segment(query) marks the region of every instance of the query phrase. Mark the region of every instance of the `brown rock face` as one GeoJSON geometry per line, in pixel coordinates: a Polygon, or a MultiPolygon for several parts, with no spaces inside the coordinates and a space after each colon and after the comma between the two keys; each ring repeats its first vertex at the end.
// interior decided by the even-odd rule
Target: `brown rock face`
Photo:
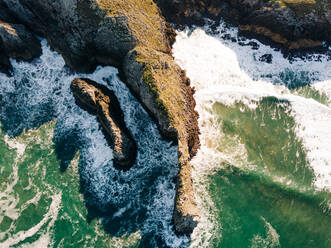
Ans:
{"type": "Polygon", "coordinates": [[[24,26],[20,24],[16,24],[16,19],[10,14],[8,10],[0,0],[0,72],[6,73],[8,74],[11,69],[11,65],[9,59],[10,57],[16,59],[21,60],[25,60],[29,61],[41,55],[41,46],[39,40],[28,30],[24,26]]]}
{"type": "Polygon", "coordinates": [[[189,160],[183,163],[185,164],[181,164],[181,168],[178,176],[177,181],[175,204],[176,206],[174,210],[174,220],[175,228],[178,233],[190,234],[194,229],[197,225],[200,219],[200,211],[195,200],[192,178],[192,170],[189,160]]]}
{"type": "Polygon", "coordinates": [[[331,44],[331,21],[330,17],[331,9],[331,3],[327,0],[277,0],[211,0],[155,0],[161,7],[163,14],[172,22],[179,24],[196,24],[203,23],[201,18],[208,17],[214,19],[224,18],[234,24],[243,27],[243,34],[252,34],[264,41],[270,41],[274,43],[281,44],[285,50],[292,50],[318,48],[322,46],[322,42],[326,41],[331,44]]]}
{"type": "Polygon", "coordinates": [[[114,93],[106,87],[88,79],[80,78],[73,80],[70,88],[74,95],[78,105],[84,109],[97,116],[109,144],[113,150],[114,158],[114,166],[119,169],[123,170],[127,170],[131,168],[135,161],[137,153],[137,147],[135,142],[127,128],[126,128],[122,112],[118,101],[114,93]]]}
{"type": "Polygon", "coordinates": [[[24,60],[30,60],[41,55],[41,48],[40,43],[23,25],[17,24],[12,24],[4,22],[0,22],[0,39],[2,42],[2,46],[6,54],[10,57],[15,59],[24,60]]]}
{"type": "MultiPolygon", "coordinates": [[[[178,144],[179,166],[185,165],[190,168],[189,159],[194,156],[199,146],[199,132],[197,120],[198,115],[194,110],[195,102],[192,96],[194,92],[191,88],[185,74],[175,62],[171,54],[171,47],[175,38],[175,31],[164,18],[155,2],[151,0],[15,0],[0,0],[4,2],[10,11],[23,23],[32,30],[42,36],[46,37],[51,47],[60,53],[65,60],[67,65],[78,71],[91,71],[99,64],[117,66],[123,74],[124,81],[156,122],[163,137],[178,144]]],[[[182,188],[182,181],[191,185],[183,188],[192,190],[191,173],[179,173],[177,188],[182,188]],[[180,178],[184,176],[188,178],[180,178]]],[[[177,216],[187,216],[198,212],[195,204],[183,204],[191,207],[185,209],[181,207],[176,210],[177,216]]],[[[176,228],[177,232],[190,234],[195,226],[186,222],[176,228]]],[[[192,191],[184,195],[179,193],[176,199],[189,202],[196,202],[192,191]]]]}
{"type": "Polygon", "coordinates": [[[177,191],[175,201],[174,218],[175,228],[178,233],[190,234],[197,225],[199,218],[199,210],[196,203],[192,182],[191,168],[190,159],[195,156],[199,145],[199,131],[197,122],[198,116],[197,112],[194,110],[195,102],[193,98],[194,90],[189,86],[190,82],[186,75],[174,61],[170,55],[146,48],[136,47],[126,58],[124,64],[124,71],[127,76],[127,83],[134,92],[139,92],[140,98],[143,104],[147,106],[152,115],[156,117],[160,126],[160,130],[163,135],[169,139],[175,140],[178,144],[178,158],[180,170],[178,174],[176,187],[177,191]]]}

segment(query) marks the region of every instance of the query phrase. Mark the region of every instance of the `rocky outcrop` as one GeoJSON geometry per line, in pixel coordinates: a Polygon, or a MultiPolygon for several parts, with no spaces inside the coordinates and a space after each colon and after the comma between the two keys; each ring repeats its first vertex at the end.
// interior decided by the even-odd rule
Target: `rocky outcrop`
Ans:
{"type": "Polygon", "coordinates": [[[27,29],[23,25],[14,23],[16,22],[14,17],[10,15],[8,10],[0,3],[0,72],[7,73],[11,70],[11,66],[9,58],[20,60],[30,61],[35,58],[41,56],[41,46],[39,40],[27,29]]]}
{"type": "Polygon", "coordinates": [[[324,41],[331,43],[331,2],[327,0],[224,0],[198,0],[157,0],[167,18],[173,22],[180,24],[184,24],[201,23],[202,17],[209,17],[215,19],[224,18],[233,23],[238,25],[243,34],[252,34],[263,41],[268,40],[280,45],[288,50],[299,49],[314,48],[321,47],[324,41]]]}
{"type": "Polygon", "coordinates": [[[135,142],[125,124],[123,114],[120,108],[120,105],[113,91],[110,90],[106,87],[88,79],[83,78],[73,79],[70,88],[76,99],[76,103],[84,109],[93,114],[96,115],[109,144],[113,150],[114,158],[114,166],[119,169],[123,170],[127,170],[131,168],[135,161],[137,153],[137,147],[135,142]]]}
{"type": "Polygon", "coordinates": [[[9,57],[20,60],[24,60],[28,61],[40,56],[41,54],[41,46],[39,40],[22,25],[20,24],[13,24],[2,22],[0,22],[0,38],[3,49],[7,55],[9,57]]]}
{"type": "Polygon", "coordinates": [[[193,96],[194,91],[190,86],[190,82],[178,65],[173,61],[172,57],[168,54],[161,53],[155,50],[150,50],[147,48],[137,47],[128,54],[124,63],[124,71],[127,76],[127,82],[134,92],[139,92],[141,101],[147,106],[149,106],[149,110],[157,119],[161,127],[160,129],[164,136],[178,141],[178,158],[180,169],[177,180],[177,189],[175,201],[174,220],[176,231],[180,233],[190,234],[199,222],[199,210],[196,203],[193,188],[192,181],[190,160],[196,153],[199,146],[197,118],[198,116],[194,109],[195,103],[193,96]]]}
{"type": "Polygon", "coordinates": [[[151,0],[57,0],[0,0],[4,2],[16,18],[40,35],[46,37],[51,47],[61,53],[67,64],[72,68],[79,71],[92,71],[96,65],[115,65],[122,71],[124,81],[155,120],[163,137],[173,141],[178,144],[178,150],[180,171],[177,186],[179,192],[176,197],[175,216],[176,230],[181,233],[190,233],[197,224],[198,216],[198,211],[194,196],[192,185],[190,160],[195,154],[199,145],[197,115],[194,110],[195,102],[192,96],[193,92],[184,73],[174,61],[171,55],[171,46],[175,39],[175,32],[162,16],[157,5],[151,0]]]}

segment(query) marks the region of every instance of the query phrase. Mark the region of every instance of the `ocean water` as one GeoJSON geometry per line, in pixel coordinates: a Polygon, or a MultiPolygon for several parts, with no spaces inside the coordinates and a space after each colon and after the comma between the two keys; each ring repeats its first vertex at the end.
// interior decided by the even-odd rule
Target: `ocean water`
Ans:
{"type": "Polygon", "coordinates": [[[207,22],[205,27],[179,31],[173,52],[176,61],[185,70],[196,90],[195,97],[199,114],[201,147],[193,161],[193,180],[198,202],[202,215],[201,221],[191,237],[177,236],[173,230],[172,219],[175,191],[174,179],[177,173],[177,147],[162,139],[154,122],[117,76],[117,69],[110,67],[98,67],[94,73],[86,75],[73,73],[66,66],[60,55],[50,50],[46,41],[42,41],[43,55],[31,63],[11,61],[14,69],[12,78],[0,73],[0,247],[215,247],[249,247],[256,248],[283,247],[331,247],[331,60],[325,55],[314,54],[304,59],[287,59],[279,52],[254,40],[238,37],[237,30],[222,22],[218,26],[207,22]],[[124,111],[125,121],[138,145],[137,163],[127,172],[117,171],[112,164],[112,151],[107,145],[95,117],[77,107],[69,88],[71,81],[76,77],[88,77],[114,90],[124,111]]]}
{"type": "Polygon", "coordinates": [[[304,58],[287,59],[278,51],[255,40],[247,39],[238,36],[238,30],[222,23],[215,28],[215,24],[208,22],[204,28],[192,28],[179,32],[173,51],[176,61],[185,70],[196,90],[197,111],[200,115],[199,124],[201,131],[201,148],[192,162],[194,168],[193,177],[196,194],[203,217],[192,236],[191,247],[250,247],[254,248],[285,247],[331,247],[331,241],[331,103],[331,59],[325,55],[313,54],[304,58]]]}
{"type": "Polygon", "coordinates": [[[110,67],[99,67],[93,74],[85,75],[70,72],[60,55],[51,51],[44,39],[42,43],[43,53],[40,58],[30,63],[11,61],[14,69],[12,78],[0,73],[0,114],[1,118],[0,149],[0,247],[159,247],[163,246],[176,247],[187,246],[189,239],[185,237],[176,237],[172,227],[172,216],[175,192],[174,180],[178,172],[177,159],[177,147],[161,139],[156,125],[150,118],[146,112],[117,76],[117,69],[110,67]],[[107,86],[115,92],[123,109],[126,123],[139,147],[136,164],[127,172],[119,171],[114,168],[112,162],[112,151],[107,144],[95,117],[77,107],[69,88],[71,81],[76,77],[87,77],[107,86]]]}

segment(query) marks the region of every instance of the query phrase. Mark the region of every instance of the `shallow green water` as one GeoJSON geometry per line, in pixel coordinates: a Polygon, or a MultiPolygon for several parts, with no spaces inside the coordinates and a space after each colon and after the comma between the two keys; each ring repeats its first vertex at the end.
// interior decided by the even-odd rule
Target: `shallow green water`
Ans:
{"type": "Polygon", "coordinates": [[[327,106],[330,104],[331,104],[331,101],[326,94],[322,93],[319,92],[310,86],[302,86],[304,87],[300,87],[294,90],[292,90],[292,93],[297,95],[302,96],[309,99],[309,98],[313,99],[318,102],[327,106]]]}
{"type": "Polygon", "coordinates": [[[33,247],[46,247],[49,240],[52,247],[136,247],[139,243],[140,237],[139,232],[130,235],[117,238],[106,234],[99,220],[95,219],[88,221],[87,213],[82,194],[79,193],[78,152],[66,172],[60,172],[60,164],[54,151],[54,145],[52,141],[54,122],[50,122],[37,129],[26,132],[14,139],[5,138],[4,134],[0,130],[0,183],[1,193],[0,204],[2,211],[0,215],[0,243],[5,247],[22,247],[29,244],[33,247]],[[13,147],[18,145],[18,149],[13,147]]]}
{"type": "Polygon", "coordinates": [[[316,191],[313,184],[314,176],[307,161],[306,154],[301,141],[295,136],[295,123],[291,115],[291,107],[289,103],[272,97],[267,97],[256,103],[257,107],[250,110],[246,105],[238,103],[231,107],[218,103],[214,104],[213,111],[220,125],[220,130],[224,135],[220,141],[222,145],[220,152],[234,146],[233,139],[244,145],[247,155],[247,161],[234,164],[222,162],[221,169],[209,178],[209,192],[215,204],[215,215],[221,226],[219,234],[213,241],[214,247],[317,247],[325,248],[331,246],[331,215],[329,207],[331,200],[331,194],[323,191],[316,191]]]}

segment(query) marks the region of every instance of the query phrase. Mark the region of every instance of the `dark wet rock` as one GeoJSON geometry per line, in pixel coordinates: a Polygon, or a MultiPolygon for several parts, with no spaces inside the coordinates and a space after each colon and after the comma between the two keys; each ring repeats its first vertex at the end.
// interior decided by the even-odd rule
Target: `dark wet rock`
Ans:
{"type": "Polygon", "coordinates": [[[251,41],[247,44],[252,47],[253,50],[258,50],[260,46],[255,42],[251,41]]]}
{"type": "Polygon", "coordinates": [[[171,21],[178,24],[198,24],[203,22],[198,17],[209,17],[216,20],[223,18],[240,27],[243,35],[251,33],[264,42],[273,42],[281,45],[287,50],[309,49],[314,48],[319,49],[324,41],[331,43],[331,2],[323,0],[310,1],[310,0],[289,1],[283,0],[278,1],[268,0],[230,0],[218,1],[202,0],[198,1],[192,0],[156,0],[159,4],[165,16],[171,21]]]}
{"type": "Polygon", "coordinates": [[[3,50],[5,54],[9,57],[20,60],[25,60],[29,61],[41,55],[41,48],[40,41],[29,31],[21,24],[12,24],[4,22],[0,22],[0,38],[3,50]]]}
{"type": "MultiPolygon", "coordinates": [[[[13,14],[22,23],[41,36],[46,37],[51,47],[61,54],[69,67],[75,70],[86,72],[91,71],[98,65],[113,65],[119,67],[123,80],[142,103],[145,108],[156,122],[163,137],[178,144],[179,166],[185,165],[190,166],[189,161],[196,154],[199,144],[198,113],[194,110],[195,102],[193,96],[194,92],[191,88],[185,74],[174,61],[171,55],[171,46],[175,40],[175,33],[173,29],[161,14],[157,5],[152,0],[119,0],[115,1],[107,0],[60,0],[56,1],[50,0],[2,0],[13,14]]],[[[184,175],[189,178],[177,180],[191,184],[191,174],[178,173],[180,177],[184,175]]],[[[193,232],[192,225],[186,228],[180,227],[176,231],[188,233],[193,232]]],[[[188,192],[192,199],[183,198],[181,193],[177,198],[186,201],[195,202],[194,195],[188,192]]],[[[182,212],[183,216],[198,210],[182,212]]],[[[197,204],[191,204],[192,209],[197,204]]],[[[177,213],[182,213],[178,208],[177,213]]]]}
{"type": "Polygon", "coordinates": [[[26,29],[23,25],[17,24],[17,19],[12,15],[7,7],[1,0],[0,2],[0,72],[4,73],[9,74],[12,68],[9,59],[10,57],[15,59],[22,60],[27,60],[29,61],[35,58],[40,56],[41,52],[41,48],[40,43],[30,31],[26,29]]]}
{"type": "Polygon", "coordinates": [[[259,59],[259,61],[268,63],[272,63],[272,58],[273,58],[272,54],[266,54],[262,55],[259,59]]]}
{"type": "MultiPolygon", "coordinates": [[[[12,68],[10,63],[9,58],[7,55],[0,51],[0,72],[2,73],[9,74],[12,68]]],[[[2,49],[0,44],[0,50],[2,49]]]]}
{"type": "Polygon", "coordinates": [[[114,166],[119,169],[124,170],[130,169],[136,160],[137,150],[136,144],[125,124],[123,114],[120,108],[120,105],[114,93],[106,87],[88,79],[82,78],[72,80],[70,88],[74,95],[78,105],[84,109],[97,116],[108,142],[113,150],[114,158],[114,166]]]}
{"type": "Polygon", "coordinates": [[[12,16],[9,10],[2,0],[0,0],[0,21],[2,22],[13,23],[17,23],[17,21],[14,17],[13,14],[12,16]]]}

